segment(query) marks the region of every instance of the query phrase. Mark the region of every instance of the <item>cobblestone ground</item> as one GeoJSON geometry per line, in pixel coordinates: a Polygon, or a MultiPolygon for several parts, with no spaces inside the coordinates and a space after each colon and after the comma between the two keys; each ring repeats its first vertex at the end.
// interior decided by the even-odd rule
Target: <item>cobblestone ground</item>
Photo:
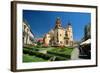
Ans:
{"type": "Polygon", "coordinates": [[[72,51],[71,56],[72,61],[73,60],[75,60],[79,59],[79,49],[77,47],[72,51]]]}

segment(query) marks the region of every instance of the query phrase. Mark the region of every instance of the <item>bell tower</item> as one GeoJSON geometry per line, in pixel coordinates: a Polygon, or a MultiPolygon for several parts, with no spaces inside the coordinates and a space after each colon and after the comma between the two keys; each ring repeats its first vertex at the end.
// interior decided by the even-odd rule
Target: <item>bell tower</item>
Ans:
{"type": "Polygon", "coordinates": [[[56,21],[56,25],[55,28],[57,28],[61,27],[61,22],[60,17],[57,17],[56,21]]]}
{"type": "Polygon", "coordinates": [[[61,25],[61,20],[58,16],[56,20],[56,21],[55,25],[56,23],[54,30],[54,42],[56,46],[59,46],[64,45],[64,40],[65,32],[62,26],[61,25]]]}
{"type": "Polygon", "coordinates": [[[66,36],[66,45],[73,45],[73,32],[72,27],[70,22],[69,22],[66,29],[66,34],[65,32],[66,36]]]}

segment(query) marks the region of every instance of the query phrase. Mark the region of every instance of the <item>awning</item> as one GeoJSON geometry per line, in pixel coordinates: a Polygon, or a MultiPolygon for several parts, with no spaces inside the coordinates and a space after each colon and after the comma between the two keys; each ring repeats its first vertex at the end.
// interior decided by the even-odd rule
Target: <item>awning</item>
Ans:
{"type": "Polygon", "coordinates": [[[87,44],[91,43],[91,39],[89,39],[85,41],[80,44],[80,45],[87,44]]]}

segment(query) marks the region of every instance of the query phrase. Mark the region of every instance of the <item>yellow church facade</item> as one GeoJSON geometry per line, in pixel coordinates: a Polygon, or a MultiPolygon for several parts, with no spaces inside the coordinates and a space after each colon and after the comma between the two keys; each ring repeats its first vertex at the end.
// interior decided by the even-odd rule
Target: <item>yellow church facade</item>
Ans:
{"type": "Polygon", "coordinates": [[[60,18],[58,18],[57,17],[56,22],[54,29],[50,29],[52,30],[50,31],[46,34],[45,35],[43,39],[44,39],[43,43],[50,46],[73,46],[73,34],[72,27],[70,23],[69,22],[66,28],[64,28],[62,27],[60,18]]]}

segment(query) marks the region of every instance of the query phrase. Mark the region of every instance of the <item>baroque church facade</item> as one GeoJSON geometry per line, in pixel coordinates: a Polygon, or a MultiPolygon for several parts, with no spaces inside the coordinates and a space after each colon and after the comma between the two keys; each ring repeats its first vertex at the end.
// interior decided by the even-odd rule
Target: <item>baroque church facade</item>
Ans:
{"type": "Polygon", "coordinates": [[[47,33],[45,35],[43,38],[43,42],[45,45],[52,46],[73,46],[73,32],[71,24],[69,22],[66,28],[63,28],[61,24],[61,19],[58,17],[56,20],[54,29],[53,29],[47,33]]]}

